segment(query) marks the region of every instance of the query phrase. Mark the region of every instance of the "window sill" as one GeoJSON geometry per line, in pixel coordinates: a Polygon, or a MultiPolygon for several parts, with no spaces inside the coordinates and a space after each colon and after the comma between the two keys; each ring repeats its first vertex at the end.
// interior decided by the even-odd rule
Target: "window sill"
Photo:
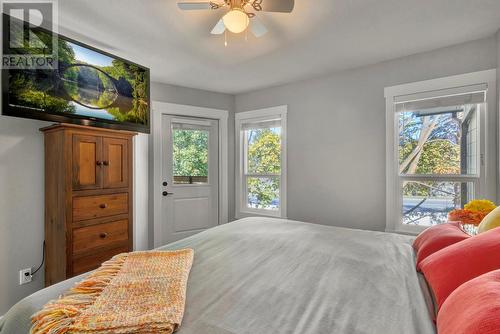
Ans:
{"type": "Polygon", "coordinates": [[[283,217],[280,212],[278,212],[274,213],[263,210],[261,211],[240,211],[236,213],[236,219],[241,219],[243,218],[256,216],[261,217],[280,218],[286,219],[285,218],[287,217],[283,217]]]}

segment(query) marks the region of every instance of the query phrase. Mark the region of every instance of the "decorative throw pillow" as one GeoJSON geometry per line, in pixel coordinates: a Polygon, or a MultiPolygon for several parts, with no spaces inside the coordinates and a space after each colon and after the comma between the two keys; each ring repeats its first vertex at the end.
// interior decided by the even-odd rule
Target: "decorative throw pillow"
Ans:
{"type": "Polygon", "coordinates": [[[447,299],[442,306],[437,318],[438,334],[496,334],[500,333],[500,270],[496,270],[480,276],[465,283],[456,289],[447,299]]]}
{"type": "Polygon", "coordinates": [[[453,291],[461,285],[466,282],[485,273],[495,270],[500,269],[500,227],[469,238],[442,249],[424,259],[421,264],[420,267],[435,296],[439,310],[444,302],[453,291]]]}
{"type": "Polygon", "coordinates": [[[427,229],[418,235],[413,244],[413,246],[417,254],[417,270],[420,270],[420,265],[422,261],[430,255],[442,249],[460,241],[461,241],[471,237],[461,229],[459,222],[451,222],[434,226],[427,229]]]}
{"type": "Polygon", "coordinates": [[[483,219],[478,228],[478,232],[481,233],[485,232],[491,229],[498,227],[500,227],[500,207],[498,207],[492,211],[483,219]]]}

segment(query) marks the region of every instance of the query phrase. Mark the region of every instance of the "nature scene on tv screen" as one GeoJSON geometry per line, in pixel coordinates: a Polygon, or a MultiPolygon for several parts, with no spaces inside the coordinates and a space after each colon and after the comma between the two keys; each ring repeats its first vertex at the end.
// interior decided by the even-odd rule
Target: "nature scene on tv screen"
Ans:
{"type": "MultiPolygon", "coordinates": [[[[23,107],[29,110],[34,111],[71,115],[121,122],[127,122],[144,126],[148,126],[148,74],[147,70],[136,65],[104,55],[59,37],[58,44],[58,68],[51,70],[9,70],[9,106],[14,107],[23,107]]],[[[38,34],[39,38],[50,40],[51,36],[38,34]]]]}

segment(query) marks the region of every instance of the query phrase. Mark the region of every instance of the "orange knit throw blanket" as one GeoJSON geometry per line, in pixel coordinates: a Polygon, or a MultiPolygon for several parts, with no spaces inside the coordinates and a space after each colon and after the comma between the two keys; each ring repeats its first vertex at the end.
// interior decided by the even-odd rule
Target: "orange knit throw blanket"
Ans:
{"type": "Polygon", "coordinates": [[[174,251],[150,251],[119,254],[108,261],[61,297],[48,303],[32,317],[33,324],[31,334],[82,334],[95,333],[102,334],[121,333],[172,333],[180,326],[184,311],[187,279],[192,265],[194,251],[189,249],[174,251]]]}

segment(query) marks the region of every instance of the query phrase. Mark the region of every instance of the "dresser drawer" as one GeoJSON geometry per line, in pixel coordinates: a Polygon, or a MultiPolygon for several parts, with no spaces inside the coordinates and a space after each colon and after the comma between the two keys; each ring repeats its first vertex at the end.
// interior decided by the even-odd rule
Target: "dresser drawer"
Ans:
{"type": "Polygon", "coordinates": [[[108,260],[114,256],[121,253],[128,252],[128,246],[122,246],[116,248],[90,255],[74,259],[72,263],[73,268],[72,272],[72,276],[75,276],[93,270],[97,268],[104,262],[108,260]]]}
{"type": "Polygon", "coordinates": [[[115,215],[128,213],[128,193],[121,193],[119,194],[103,195],[80,197],[73,197],[73,220],[78,221],[110,216],[115,215]]]}
{"type": "Polygon", "coordinates": [[[118,242],[124,242],[128,241],[128,219],[117,221],[73,229],[73,253],[76,254],[88,251],[97,248],[117,243],[118,242]]]}

